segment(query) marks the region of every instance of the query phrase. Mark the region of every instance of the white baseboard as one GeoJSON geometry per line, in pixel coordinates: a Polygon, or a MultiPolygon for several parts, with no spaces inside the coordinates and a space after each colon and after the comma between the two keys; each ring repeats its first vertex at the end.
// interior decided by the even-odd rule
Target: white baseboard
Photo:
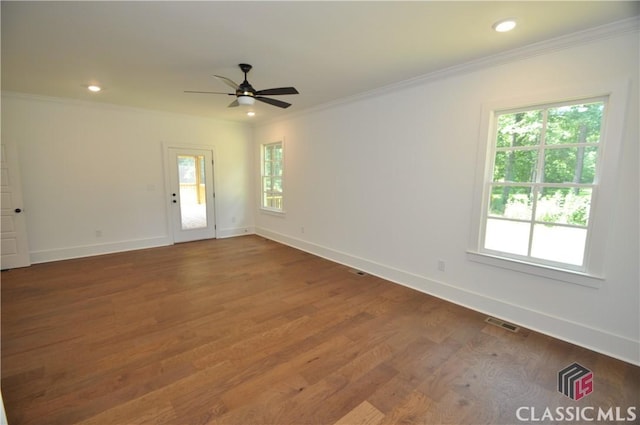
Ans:
{"type": "Polygon", "coordinates": [[[262,228],[255,228],[255,234],[344,265],[360,270],[387,280],[451,302],[494,317],[500,318],[521,326],[592,350],[636,365],[640,365],[640,342],[626,337],[590,327],[526,307],[515,305],[443,282],[427,278],[329,248],[262,228]]]}
{"type": "Polygon", "coordinates": [[[170,237],[158,237],[156,238],[142,239],[123,241],[112,243],[79,246],[75,247],[47,250],[37,251],[30,252],[30,259],[32,264],[86,257],[127,251],[171,245],[174,244],[170,237]]]}
{"type": "Polygon", "coordinates": [[[254,234],[256,229],[252,226],[247,227],[232,228],[220,229],[216,230],[216,237],[219,239],[254,234]]]}
{"type": "MultiPolygon", "coordinates": [[[[67,248],[37,251],[30,252],[30,262],[34,264],[100,255],[142,249],[171,245],[174,243],[170,236],[153,238],[123,241],[112,243],[79,246],[67,248]]],[[[256,233],[254,227],[244,227],[240,228],[218,229],[215,236],[220,239],[247,235],[256,233]]]]}

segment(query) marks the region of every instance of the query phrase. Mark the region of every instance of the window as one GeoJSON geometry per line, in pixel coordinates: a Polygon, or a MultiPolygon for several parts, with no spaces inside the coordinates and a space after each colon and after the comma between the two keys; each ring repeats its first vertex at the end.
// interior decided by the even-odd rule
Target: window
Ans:
{"type": "Polygon", "coordinates": [[[263,144],[261,148],[262,167],[261,176],[261,207],[272,211],[283,212],[283,142],[274,142],[276,143],[263,144]]]}
{"type": "Polygon", "coordinates": [[[506,257],[583,272],[590,224],[590,213],[597,186],[603,116],[605,112],[605,99],[588,99],[569,103],[540,106],[535,108],[496,112],[494,121],[491,174],[487,180],[484,203],[482,250],[506,257]]]}
{"type": "Polygon", "coordinates": [[[618,196],[624,196],[616,179],[624,137],[626,107],[630,86],[628,78],[615,81],[587,82],[537,93],[533,92],[520,98],[494,101],[483,106],[473,208],[467,257],[472,261],[556,280],[599,288],[604,281],[610,222],[618,196]]]}

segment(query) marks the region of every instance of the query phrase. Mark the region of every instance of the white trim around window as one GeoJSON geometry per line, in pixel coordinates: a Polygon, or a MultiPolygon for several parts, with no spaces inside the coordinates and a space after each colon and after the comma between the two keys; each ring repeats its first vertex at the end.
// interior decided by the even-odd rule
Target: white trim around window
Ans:
{"type": "Polygon", "coordinates": [[[606,253],[607,233],[612,216],[610,207],[618,195],[616,182],[618,165],[620,157],[629,87],[629,80],[599,84],[588,84],[551,90],[521,98],[497,100],[483,105],[479,138],[470,240],[467,252],[468,259],[490,265],[557,280],[593,287],[600,287],[605,278],[604,261],[606,253]],[[514,111],[594,99],[601,99],[605,101],[605,114],[599,147],[597,176],[594,184],[597,188],[591,201],[588,232],[585,248],[584,262],[579,267],[505,254],[484,248],[484,230],[489,216],[488,211],[489,189],[493,183],[493,168],[496,149],[496,121],[498,116],[506,111],[514,111]]]}
{"type": "Polygon", "coordinates": [[[280,214],[284,214],[284,177],[284,138],[278,141],[266,143],[260,145],[260,189],[259,191],[260,197],[259,201],[260,209],[266,212],[280,214]]]}

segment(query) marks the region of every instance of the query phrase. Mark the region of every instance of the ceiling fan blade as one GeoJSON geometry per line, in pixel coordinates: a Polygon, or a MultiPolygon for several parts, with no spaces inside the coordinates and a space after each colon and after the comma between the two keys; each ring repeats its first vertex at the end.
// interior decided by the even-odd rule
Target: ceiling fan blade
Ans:
{"type": "Polygon", "coordinates": [[[232,102],[232,103],[227,106],[230,107],[238,107],[239,105],[239,103],[237,99],[232,102]]]}
{"type": "Polygon", "coordinates": [[[271,105],[283,108],[288,108],[292,104],[275,99],[258,96],[254,98],[265,103],[271,104],[271,105]]]}
{"type": "Polygon", "coordinates": [[[299,92],[293,87],[283,87],[279,88],[274,88],[256,91],[256,95],[260,96],[261,95],[288,95],[299,94],[299,92]]]}
{"type": "Polygon", "coordinates": [[[204,91],[195,91],[185,90],[184,93],[190,93],[209,94],[222,94],[235,96],[235,93],[214,92],[204,91]]]}
{"type": "Polygon", "coordinates": [[[239,85],[230,79],[226,77],[215,75],[214,76],[229,86],[236,90],[238,89],[239,85]]]}

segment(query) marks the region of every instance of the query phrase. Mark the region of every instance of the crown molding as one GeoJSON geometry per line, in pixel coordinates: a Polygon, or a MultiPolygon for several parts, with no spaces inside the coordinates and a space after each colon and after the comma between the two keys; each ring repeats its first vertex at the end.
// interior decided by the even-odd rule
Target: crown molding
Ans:
{"type": "Polygon", "coordinates": [[[538,42],[529,45],[438,70],[422,75],[351,96],[343,98],[310,108],[268,120],[255,122],[253,126],[257,127],[283,121],[338,106],[421,85],[458,75],[465,74],[503,64],[517,61],[570,48],[635,32],[640,32],[640,15],[626,19],[538,42]]]}
{"type": "Polygon", "coordinates": [[[154,109],[149,109],[126,105],[73,98],[50,96],[20,92],[4,90],[0,90],[0,99],[13,99],[72,106],[76,106],[86,108],[93,108],[102,110],[117,111],[127,111],[132,113],[147,114],[155,115],[162,118],[173,117],[180,117],[184,119],[212,121],[222,124],[235,125],[246,128],[248,124],[240,121],[228,120],[212,117],[208,117],[197,115],[154,109]]]}

